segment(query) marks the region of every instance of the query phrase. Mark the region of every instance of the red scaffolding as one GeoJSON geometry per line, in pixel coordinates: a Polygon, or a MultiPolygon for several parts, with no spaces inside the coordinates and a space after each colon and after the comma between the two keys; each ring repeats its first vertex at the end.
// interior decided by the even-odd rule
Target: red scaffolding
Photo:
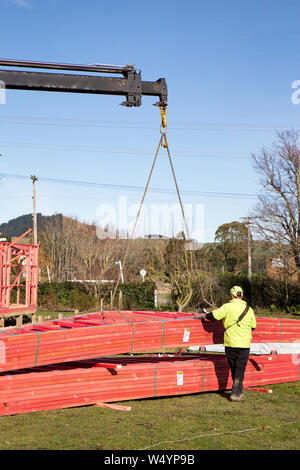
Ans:
{"type": "Polygon", "coordinates": [[[38,271],[38,257],[39,245],[35,245],[18,243],[29,231],[28,231],[12,243],[4,242],[0,242],[0,316],[7,316],[17,314],[31,314],[36,312],[37,307],[38,271]]]}

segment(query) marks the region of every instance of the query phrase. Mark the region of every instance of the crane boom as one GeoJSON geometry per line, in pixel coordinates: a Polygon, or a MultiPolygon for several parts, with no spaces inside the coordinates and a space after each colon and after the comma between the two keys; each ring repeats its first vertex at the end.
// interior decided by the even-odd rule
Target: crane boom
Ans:
{"type": "Polygon", "coordinates": [[[154,105],[167,107],[167,86],[165,78],[161,78],[154,82],[141,80],[141,73],[132,65],[119,66],[100,64],[82,65],[47,62],[22,61],[18,60],[0,59],[0,65],[6,69],[0,69],[0,80],[4,85],[5,89],[12,89],[42,91],[79,93],[115,95],[126,96],[126,101],[120,104],[130,107],[141,105],[141,101],[142,95],[149,96],[156,96],[160,100],[154,105]],[[48,69],[60,71],[60,73],[48,72],[23,71],[19,68],[40,69],[48,69]],[[122,75],[119,77],[110,77],[98,75],[100,73],[117,74],[122,75]],[[85,72],[83,73],[62,73],[62,71],[85,72]],[[18,68],[16,70],[7,69],[10,67],[18,68]]]}

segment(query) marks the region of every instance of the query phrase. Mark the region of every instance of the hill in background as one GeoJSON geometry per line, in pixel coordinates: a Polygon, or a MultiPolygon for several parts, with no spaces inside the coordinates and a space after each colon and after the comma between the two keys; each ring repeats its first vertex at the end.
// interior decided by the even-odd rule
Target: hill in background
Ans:
{"type": "MultiPolygon", "coordinates": [[[[32,228],[32,214],[27,214],[10,220],[6,223],[0,224],[0,232],[2,232],[1,236],[6,237],[17,237],[21,235],[26,232],[30,228],[32,228]]],[[[58,214],[50,216],[44,216],[40,213],[37,213],[37,221],[38,231],[42,230],[46,223],[55,223],[62,226],[62,218],[63,218],[62,214],[58,214]]]]}

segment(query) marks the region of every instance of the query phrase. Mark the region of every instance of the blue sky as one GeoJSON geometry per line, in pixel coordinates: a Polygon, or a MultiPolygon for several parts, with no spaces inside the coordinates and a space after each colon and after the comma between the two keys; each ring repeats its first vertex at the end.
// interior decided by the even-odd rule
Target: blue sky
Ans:
{"type": "MultiPolygon", "coordinates": [[[[261,188],[251,163],[251,154],[271,145],[276,138],[276,130],[300,127],[300,106],[292,103],[292,82],[300,78],[299,1],[255,0],[251,2],[234,0],[186,1],[116,1],[0,0],[1,38],[0,58],[85,64],[96,63],[123,65],[131,63],[142,70],[142,80],[156,80],[163,76],[167,81],[169,102],[167,114],[169,145],[184,203],[204,208],[204,241],[212,241],[219,225],[247,216],[261,188]]],[[[98,209],[101,204],[117,205],[120,196],[128,196],[128,205],[138,203],[148,174],[159,138],[160,113],[154,98],[144,97],[140,108],[127,108],[119,105],[121,97],[16,91],[7,90],[5,105],[0,105],[0,173],[5,175],[0,182],[0,223],[32,211],[32,173],[37,176],[38,211],[46,215],[59,212],[87,221],[97,220],[98,209]],[[64,183],[50,183],[45,179],[63,179],[64,183]],[[84,184],[69,184],[70,179],[84,184]],[[113,185],[106,189],[101,184],[113,185]]],[[[173,190],[174,186],[165,151],[161,150],[150,187],[173,190]]],[[[146,204],[177,203],[176,193],[153,190],[147,195],[146,204]]]]}

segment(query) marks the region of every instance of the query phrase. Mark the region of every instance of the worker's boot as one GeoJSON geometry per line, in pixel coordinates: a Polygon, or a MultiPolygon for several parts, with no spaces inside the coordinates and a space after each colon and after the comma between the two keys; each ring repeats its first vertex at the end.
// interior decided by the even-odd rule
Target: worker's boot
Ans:
{"type": "Polygon", "coordinates": [[[241,402],[243,399],[243,393],[239,395],[231,394],[230,399],[230,401],[235,402],[241,402]]]}
{"type": "Polygon", "coordinates": [[[240,379],[234,379],[233,384],[232,390],[230,398],[230,401],[238,401],[238,402],[242,401],[243,393],[243,385],[240,379]]]}

